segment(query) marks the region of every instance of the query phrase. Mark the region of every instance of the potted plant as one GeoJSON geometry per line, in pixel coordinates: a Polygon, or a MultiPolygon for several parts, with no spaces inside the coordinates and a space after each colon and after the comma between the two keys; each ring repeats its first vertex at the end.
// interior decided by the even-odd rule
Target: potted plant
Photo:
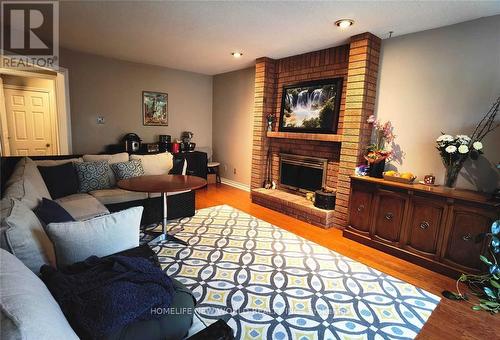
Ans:
{"type": "Polygon", "coordinates": [[[368,119],[366,122],[373,125],[372,138],[372,143],[367,148],[367,152],[364,157],[369,166],[368,174],[372,177],[382,178],[386,160],[392,155],[392,151],[385,148],[394,141],[395,137],[393,133],[393,127],[391,122],[389,121],[382,123],[372,115],[368,119]]]}
{"type": "Polygon", "coordinates": [[[276,120],[276,116],[273,114],[271,113],[266,116],[267,124],[267,131],[272,131],[273,129],[273,125],[276,120]]]}
{"type": "MultiPolygon", "coordinates": [[[[469,297],[466,293],[461,291],[460,286],[466,285],[472,295],[476,296],[477,302],[472,305],[472,310],[484,310],[494,314],[500,312],[500,266],[498,262],[500,255],[500,219],[492,223],[490,232],[481,236],[489,238],[489,252],[488,256],[481,255],[480,260],[488,266],[488,272],[484,274],[480,275],[462,274],[457,281],[456,287],[458,292],[442,291],[443,296],[449,299],[469,301],[469,297]]],[[[482,241],[481,237],[478,241],[482,241]]]]}
{"type": "Polygon", "coordinates": [[[483,153],[483,146],[482,142],[483,138],[500,125],[495,120],[500,104],[500,96],[477,125],[471,136],[465,135],[458,135],[454,136],[444,133],[436,139],[436,147],[440,154],[443,163],[446,169],[445,180],[445,186],[451,188],[455,187],[456,181],[464,163],[469,157],[474,160],[478,159],[479,155],[483,153]]]}

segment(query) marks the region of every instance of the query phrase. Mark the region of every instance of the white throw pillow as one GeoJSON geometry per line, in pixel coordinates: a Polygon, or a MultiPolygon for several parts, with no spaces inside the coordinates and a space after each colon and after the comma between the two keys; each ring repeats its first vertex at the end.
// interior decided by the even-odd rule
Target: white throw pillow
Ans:
{"type": "Polygon", "coordinates": [[[173,166],[173,158],[172,153],[166,152],[162,153],[153,155],[131,155],[130,158],[132,160],[141,160],[145,175],[159,175],[166,174],[170,171],[173,166]]]}
{"type": "Polygon", "coordinates": [[[64,164],[70,162],[74,163],[83,162],[83,160],[80,156],[79,158],[57,159],[59,160],[35,160],[34,163],[38,166],[56,166],[64,164]]]}
{"type": "MultiPolygon", "coordinates": [[[[86,162],[107,161],[110,164],[121,163],[129,161],[129,155],[126,151],[122,153],[112,154],[90,155],[83,155],[83,160],[86,162]]],[[[114,173],[110,166],[108,173],[110,179],[110,183],[113,188],[116,184],[116,179],[114,173]]]]}
{"type": "Polygon", "coordinates": [[[34,209],[44,197],[51,199],[51,197],[38,169],[35,164],[30,158],[25,157],[18,161],[12,174],[6,183],[6,188],[3,194],[3,198],[10,198],[19,200],[26,204],[30,209],[34,209]]]}
{"type": "Polygon", "coordinates": [[[138,246],[139,244],[140,223],[143,211],[143,207],[139,206],[111,214],[98,217],[89,220],[72,222],[56,223],[50,223],[46,228],[48,234],[54,245],[57,265],[58,267],[70,265],[76,262],[82,261],[93,255],[101,257],[109,255],[138,246]]]}
{"type": "Polygon", "coordinates": [[[69,340],[78,338],[63,314],[59,306],[42,281],[20,262],[16,257],[4,250],[0,250],[0,265],[1,281],[0,290],[1,316],[0,339],[38,339],[43,340],[62,339],[69,340]]]}
{"type": "Polygon", "coordinates": [[[13,204],[9,215],[2,221],[2,229],[6,228],[5,235],[8,250],[26,265],[29,269],[38,274],[41,266],[45,264],[55,265],[55,259],[53,246],[35,213],[22,202],[17,200],[12,200],[13,204]]]}

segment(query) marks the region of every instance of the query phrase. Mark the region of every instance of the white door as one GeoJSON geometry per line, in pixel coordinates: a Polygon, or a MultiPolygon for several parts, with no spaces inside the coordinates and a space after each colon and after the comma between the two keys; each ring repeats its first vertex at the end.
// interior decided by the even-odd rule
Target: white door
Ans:
{"type": "Polygon", "coordinates": [[[49,93],[38,91],[4,88],[5,107],[6,111],[8,131],[8,141],[10,148],[10,154],[14,156],[23,156],[50,155],[54,154],[55,141],[52,132],[52,128],[49,98],[49,93]]]}

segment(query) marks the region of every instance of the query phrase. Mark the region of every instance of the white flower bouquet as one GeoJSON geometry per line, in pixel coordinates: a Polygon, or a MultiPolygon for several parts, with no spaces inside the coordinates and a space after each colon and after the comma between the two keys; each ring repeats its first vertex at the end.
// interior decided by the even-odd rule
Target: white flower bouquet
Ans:
{"type": "Polygon", "coordinates": [[[436,147],[439,152],[446,170],[445,186],[450,187],[454,187],[459,173],[464,163],[468,157],[474,160],[478,159],[479,155],[483,153],[483,148],[482,139],[489,133],[500,125],[495,119],[500,105],[500,96],[487,113],[477,125],[472,135],[458,135],[454,136],[442,133],[436,140],[436,147]]]}

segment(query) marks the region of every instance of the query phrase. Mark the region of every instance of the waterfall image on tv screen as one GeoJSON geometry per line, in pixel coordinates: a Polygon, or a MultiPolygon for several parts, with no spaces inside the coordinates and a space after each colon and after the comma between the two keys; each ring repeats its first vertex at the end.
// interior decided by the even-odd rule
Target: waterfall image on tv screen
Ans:
{"type": "Polygon", "coordinates": [[[338,117],[339,106],[341,91],[341,78],[337,78],[329,81],[312,82],[289,86],[284,86],[280,122],[280,131],[291,131],[295,130],[325,132],[332,132],[336,130],[336,124],[338,117]]]}

